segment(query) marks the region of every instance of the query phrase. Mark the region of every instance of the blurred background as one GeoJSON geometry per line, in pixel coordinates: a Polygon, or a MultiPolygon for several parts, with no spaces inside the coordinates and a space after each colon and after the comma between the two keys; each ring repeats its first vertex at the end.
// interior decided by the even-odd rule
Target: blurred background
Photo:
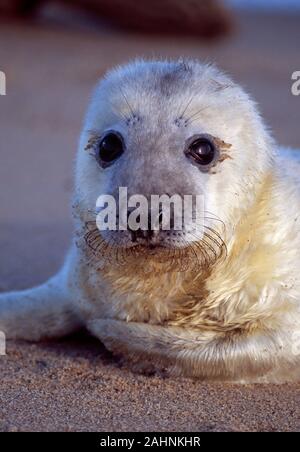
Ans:
{"type": "Polygon", "coordinates": [[[41,282],[59,267],[70,239],[71,224],[69,207],[73,181],[73,166],[80,128],[92,87],[107,69],[136,57],[173,57],[186,56],[214,62],[230,74],[254,96],[267,123],[272,129],[276,140],[281,144],[300,148],[299,116],[300,110],[300,98],[291,94],[291,74],[300,68],[300,0],[248,0],[201,0],[76,0],[72,1],[0,0],[0,70],[5,72],[7,80],[7,94],[0,99],[0,290],[19,289],[41,282]]]}

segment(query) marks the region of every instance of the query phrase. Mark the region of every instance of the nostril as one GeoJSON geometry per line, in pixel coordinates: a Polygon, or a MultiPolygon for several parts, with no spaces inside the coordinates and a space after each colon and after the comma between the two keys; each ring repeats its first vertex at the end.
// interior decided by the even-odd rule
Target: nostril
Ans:
{"type": "MultiPolygon", "coordinates": [[[[127,228],[130,233],[132,242],[136,242],[138,238],[147,238],[147,229],[146,231],[139,227],[140,228],[133,227],[130,220],[130,214],[134,211],[132,210],[128,210],[127,213],[127,228]]],[[[140,224],[141,219],[140,215],[137,215],[135,219],[136,224],[140,224]]]]}
{"type": "MultiPolygon", "coordinates": [[[[149,240],[159,235],[159,231],[162,231],[164,228],[164,217],[162,208],[160,208],[158,213],[152,219],[151,208],[148,213],[148,217],[143,217],[144,222],[142,227],[141,220],[141,215],[138,214],[134,219],[134,224],[130,220],[130,216],[133,210],[127,210],[127,228],[130,233],[132,242],[136,242],[138,238],[139,239],[149,240]],[[146,229],[145,226],[145,219],[146,221],[146,229]]],[[[172,230],[174,223],[173,211],[172,212],[169,225],[172,230]]]]}
{"type": "Polygon", "coordinates": [[[148,218],[148,232],[151,232],[152,231],[151,216],[150,212],[149,211],[148,218]]]}
{"type": "Polygon", "coordinates": [[[144,230],[140,229],[134,230],[129,229],[129,230],[131,237],[132,242],[136,242],[138,240],[136,239],[141,239],[148,240],[152,238],[153,232],[150,230],[144,230]]]}
{"type": "Polygon", "coordinates": [[[163,213],[161,208],[159,211],[158,221],[160,229],[161,228],[163,224],[163,213]]]}
{"type": "Polygon", "coordinates": [[[158,213],[154,212],[149,212],[148,227],[149,231],[156,232],[162,230],[163,224],[163,213],[161,209],[162,208],[160,208],[158,213]]]}
{"type": "Polygon", "coordinates": [[[155,227],[151,229],[155,231],[169,230],[173,230],[175,226],[175,222],[174,209],[170,205],[170,210],[165,217],[162,209],[160,209],[155,222],[154,221],[155,227]]]}

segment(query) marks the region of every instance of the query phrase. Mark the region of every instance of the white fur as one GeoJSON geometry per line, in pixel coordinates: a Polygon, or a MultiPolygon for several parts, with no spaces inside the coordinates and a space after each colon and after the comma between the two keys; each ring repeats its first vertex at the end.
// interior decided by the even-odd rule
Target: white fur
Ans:
{"type": "MultiPolygon", "coordinates": [[[[58,337],[85,325],[114,352],[123,354],[136,364],[151,363],[155,366],[166,367],[177,373],[203,378],[236,381],[292,381],[300,379],[300,355],[295,342],[300,340],[300,235],[299,216],[300,200],[296,152],[282,150],[278,155],[275,145],[257,111],[255,104],[241,88],[215,68],[195,61],[135,61],[108,74],[95,90],[81,136],[77,161],[74,217],[78,236],[59,275],[41,287],[18,293],[0,295],[0,328],[10,337],[38,340],[45,337],[58,337]],[[227,245],[227,255],[212,263],[210,269],[199,269],[198,275],[191,277],[190,272],[155,272],[155,261],[151,273],[147,274],[111,263],[102,267],[89,257],[83,238],[84,227],[95,207],[97,197],[104,192],[114,194],[119,186],[127,186],[130,193],[142,194],[191,191],[205,194],[206,210],[212,214],[206,226],[214,227],[227,245]],[[204,173],[189,162],[183,152],[185,140],[198,133],[208,134],[231,145],[228,158],[217,164],[215,173],[204,173]],[[126,139],[126,152],[114,165],[103,170],[85,149],[92,134],[101,136],[108,129],[118,130],[126,139]],[[223,221],[216,224],[214,215],[223,221]],[[185,117],[191,118],[185,125],[185,117]]],[[[138,266],[146,263],[143,255],[138,266]]],[[[114,232],[114,240],[119,240],[118,234],[114,232]]]]}

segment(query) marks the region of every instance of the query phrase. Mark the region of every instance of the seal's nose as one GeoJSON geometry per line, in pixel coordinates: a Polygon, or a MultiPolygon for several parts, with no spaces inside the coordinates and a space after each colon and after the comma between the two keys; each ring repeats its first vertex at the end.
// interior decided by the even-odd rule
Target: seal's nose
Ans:
{"type": "Polygon", "coordinates": [[[130,233],[132,242],[136,242],[138,238],[139,239],[143,239],[146,241],[151,241],[159,232],[162,228],[162,224],[163,216],[161,208],[157,218],[153,223],[151,215],[151,210],[149,210],[147,218],[148,220],[146,225],[142,227],[134,228],[130,224],[129,217],[132,211],[130,209],[127,213],[127,220],[128,230],[130,233]]]}

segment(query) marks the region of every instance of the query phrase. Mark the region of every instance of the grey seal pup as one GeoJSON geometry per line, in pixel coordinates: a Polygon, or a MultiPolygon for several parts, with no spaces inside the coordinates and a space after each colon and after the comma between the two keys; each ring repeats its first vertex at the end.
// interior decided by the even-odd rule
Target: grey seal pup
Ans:
{"type": "Polygon", "coordinates": [[[299,226],[300,194],[295,168],[299,168],[295,155],[278,149],[249,95],[238,85],[214,66],[191,60],[165,61],[148,61],[138,60],[109,72],[94,91],[81,136],[77,158],[73,208],[75,231],[72,246],[59,273],[41,286],[20,292],[3,293],[0,297],[0,329],[9,337],[36,341],[63,336],[85,327],[113,352],[123,356],[134,368],[145,370],[154,367],[175,375],[182,375],[211,380],[242,382],[275,382],[298,381],[300,377],[300,230],[299,226]],[[100,231],[97,225],[97,200],[100,194],[115,196],[120,188],[125,186],[129,195],[142,194],[147,200],[151,194],[204,195],[204,214],[192,232],[188,230],[134,229],[100,231]]]}

